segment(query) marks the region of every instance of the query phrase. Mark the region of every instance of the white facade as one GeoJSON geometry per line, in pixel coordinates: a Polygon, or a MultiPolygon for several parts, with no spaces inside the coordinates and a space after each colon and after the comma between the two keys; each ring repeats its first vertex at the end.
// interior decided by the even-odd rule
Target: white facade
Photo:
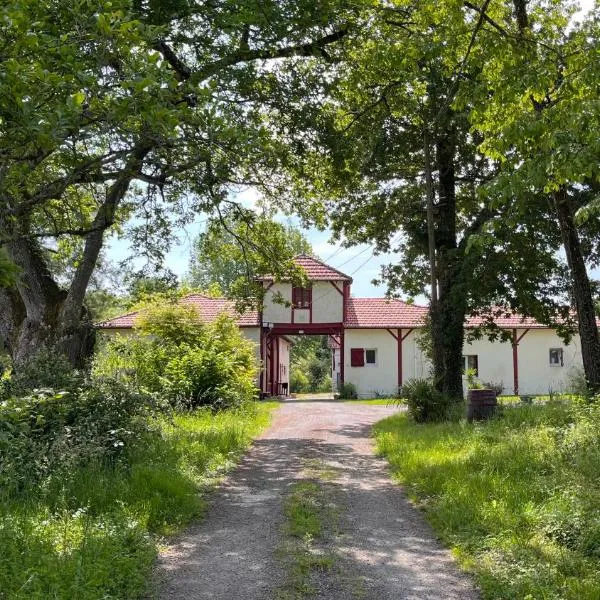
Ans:
{"type": "MultiPolygon", "coordinates": [[[[464,344],[463,355],[476,356],[478,370],[477,379],[482,382],[502,385],[502,394],[513,395],[516,384],[520,395],[543,395],[551,393],[564,393],[570,390],[573,382],[583,368],[578,335],[566,346],[553,329],[517,329],[517,335],[520,339],[517,350],[517,382],[515,380],[513,347],[511,342],[489,341],[487,337],[464,344]],[[562,363],[551,362],[550,350],[558,351],[562,358],[562,363]]],[[[385,329],[345,329],[344,380],[355,385],[360,398],[395,395],[399,386],[397,340],[385,329]],[[352,349],[376,350],[376,363],[362,366],[352,366],[352,349]]],[[[431,366],[418,344],[419,329],[413,329],[402,342],[402,380],[429,377],[431,366]]],[[[340,366],[340,351],[336,350],[333,381],[339,380],[340,366]]]]}
{"type": "MultiPolygon", "coordinates": [[[[332,360],[332,381],[335,387],[344,382],[355,384],[359,397],[370,397],[396,395],[400,386],[409,379],[429,377],[432,369],[419,345],[419,337],[428,308],[382,298],[353,298],[350,293],[351,278],[312,257],[303,255],[296,258],[297,263],[305,269],[307,282],[304,287],[293,287],[291,282],[276,282],[266,276],[262,281],[265,293],[262,309],[239,315],[230,301],[193,294],[181,300],[198,308],[200,314],[215,315],[225,312],[238,319],[243,335],[254,343],[256,356],[262,367],[258,384],[263,395],[279,395],[289,390],[290,372],[290,335],[327,335],[334,349],[332,360]]],[[[536,395],[568,391],[583,367],[578,336],[566,346],[554,330],[544,328],[532,319],[522,320],[516,315],[509,315],[496,324],[512,334],[518,343],[515,347],[512,342],[490,341],[486,338],[464,343],[465,368],[476,368],[478,380],[501,387],[504,394],[536,395]]],[[[100,324],[100,329],[109,333],[132,333],[133,317],[129,314],[100,324]]]]}

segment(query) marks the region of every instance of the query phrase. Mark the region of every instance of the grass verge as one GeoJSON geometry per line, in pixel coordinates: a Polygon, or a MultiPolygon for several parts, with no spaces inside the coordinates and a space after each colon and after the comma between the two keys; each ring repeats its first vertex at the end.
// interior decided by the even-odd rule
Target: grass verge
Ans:
{"type": "Polygon", "coordinates": [[[173,419],[161,418],[155,424],[155,430],[128,451],[128,462],[114,465],[92,464],[49,482],[37,490],[10,497],[0,496],[0,598],[10,600],[54,598],[86,600],[139,598],[148,592],[147,582],[161,536],[174,533],[202,514],[204,506],[201,492],[214,485],[226,471],[232,467],[257,434],[269,423],[270,412],[278,403],[261,403],[245,409],[214,414],[206,410],[176,415],[173,419]]]}
{"type": "Polygon", "coordinates": [[[600,406],[584,406],[573,403],[549,403],[505,409],[502,416],[483,424],[455,423],[416,425],[403,413],[377,423],[375,431],[379,452],[388,458],[396,478],[403,483],[409,495],[425,512],[434,529],[453,550],[464,567],[476,574],[485,599],[536,599],[599,600],[600,594],[600,406]]]}
{"type": "Polygon", "coordinates": [[[335,569],[337,557],[329,545],[338,532],[339,508],[334,501],[332,489],[327,485],[334,480],[338,473],[326,466],[318,459],[305,461],[305,475],[310,478],[301,480],[292,485],[284,503],[284,512],[286,519],[284,529],[284,542],[279,552],[288,570],[288,579],[285,586],[277,592],[278,600],[299,600],[314,595],[318,590],[319,584],[318,579],[324,573],[330,573],[335,569]]]}

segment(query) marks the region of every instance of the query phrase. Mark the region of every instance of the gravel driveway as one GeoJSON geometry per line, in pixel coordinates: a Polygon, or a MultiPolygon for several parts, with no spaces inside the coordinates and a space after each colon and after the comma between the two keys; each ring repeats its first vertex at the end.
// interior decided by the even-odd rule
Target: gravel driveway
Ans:
{"type": "Polygon", "coordinates": [[[288,576],[278,552],[284,535],[283,501],[292,485],[304,476],[305,462],[318,460],[336,474],[328,484],[334,487],[340,500],[340,532],[334,540],[335,552],[339,559],[337,574],[321,573],[322,581],[313,597],[340,600],[356,598],[365,600],[474,599],[479,597],[469,578],[458,570],[449,552],[439,544],[420,514],[404,497],[400,488],[391,482],[384,461],[374,456],[370,430],[373,423],[398,411],[394,407],[325,401],[285,401],[275,414],[272,425],[254,444],[239,466],[214,493],[205,520],[190,529],[159,557],[160,597],[164,599],[259,600],[276,600],[288,576]],[[348,580],[359,584],[349,586],[348,580]]]}

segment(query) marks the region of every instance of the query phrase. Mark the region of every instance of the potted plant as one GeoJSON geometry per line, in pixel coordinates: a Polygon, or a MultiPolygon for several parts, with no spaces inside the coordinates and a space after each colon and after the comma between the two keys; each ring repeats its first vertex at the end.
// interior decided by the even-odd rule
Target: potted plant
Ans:
{"type": "Polygon", "coordinates": [[[497,396],[496,391],[485,386],[482,382],[478,380],[474,369],[468,369],[465,374],[467,381],[467,399],[468,403],[467,412],[467,417],[469,421],[490,419],[495,413],[497,408],[497,396]]]}

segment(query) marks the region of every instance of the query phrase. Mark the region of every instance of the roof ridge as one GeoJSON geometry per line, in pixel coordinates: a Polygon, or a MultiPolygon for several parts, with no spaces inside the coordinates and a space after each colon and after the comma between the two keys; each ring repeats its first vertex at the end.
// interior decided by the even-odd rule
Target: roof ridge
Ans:
{"type": "Polygon", "coordinates": [[[305,254],[300,254],[295,256],[294,255],[294,260],[300,258],[307,258],[312,260],[316,262],[322,266],[328,268],[347,279],[352,281],[352,277],[344,273],[338,269],[326,263],[321,259],[314,256],[309,255],[305,254]]]}
{"type": "Polygon", "coordinates": [[[131,316],[139,313],[141,309],[137,309],[137,310],[132,311],[112,317],[96,323],[95,322],[94,327],[104,325],[102,324],[108,323],[117,319],[118,319],[131,316]]]}

